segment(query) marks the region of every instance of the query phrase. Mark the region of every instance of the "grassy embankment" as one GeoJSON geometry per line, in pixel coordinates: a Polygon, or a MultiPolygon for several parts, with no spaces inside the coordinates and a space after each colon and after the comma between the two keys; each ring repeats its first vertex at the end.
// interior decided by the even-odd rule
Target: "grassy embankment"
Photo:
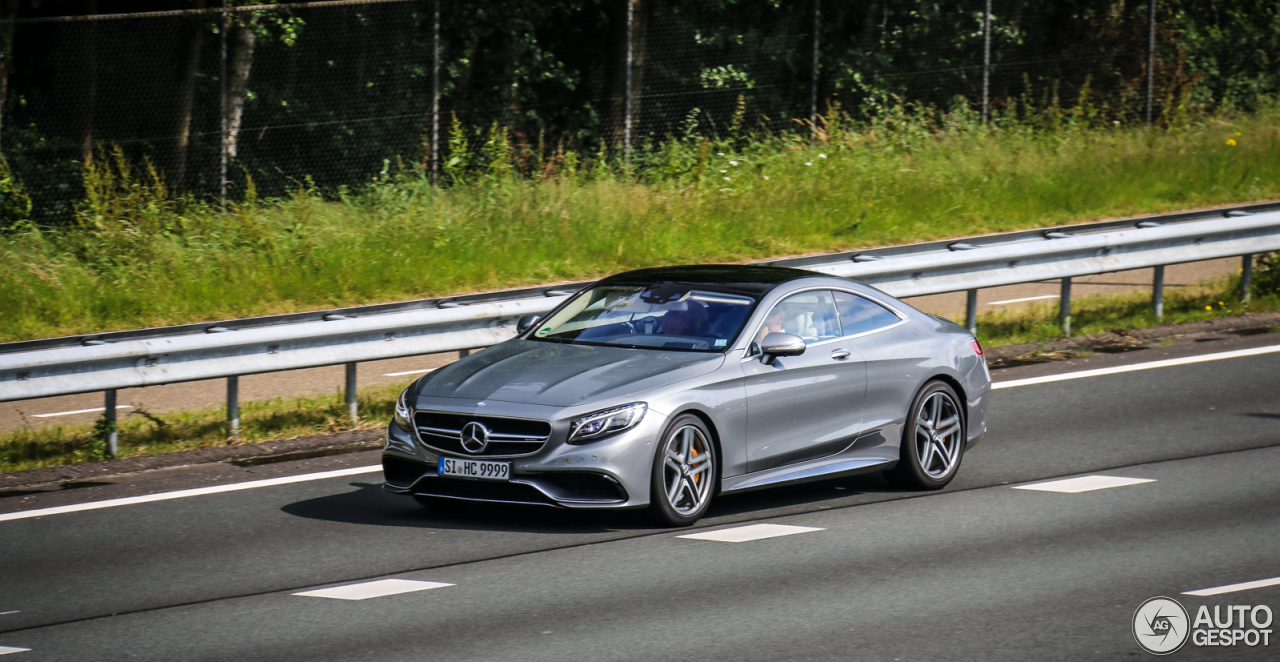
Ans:
{"type": "MultiPolygon", "coordinates": [[[[1248,117],[1215,116],[1169,130],[1087,125],[1080,113],[1044,113],[983,131],[966,116],[912,117],[896,113],[868,125],[829,126],[816,145],[785,136],[678,140],[639,159],[646,166],[630,176],[615,164],[567,155],[522,155],[498,141],[485,171],[449,188],[432,187],[413,172],[389,173],[366,188],[324,195],[304,187],[283,200],[256,200],[251,191],[226,213],[167,194],[162,183],[106,158],[86,173],[89,196],[70,230],[17,230],[0,237],[0,341],[430,296],[541,282],[583,279],[631,268],[674,263],[725,262],[925,240],[1280,197],[1280,110],[1273,108],[1248,117]]],[[[121,454],[154,453],[226,443],[221,411],[135,416],[122,418],[121,454]]],[[[244,404],[242,442],[320,433],[349,427],[336,396],[244,404]]],[[[99,435],[87,426],[17,431],[0,435],[0,472],[96,459],[102,454],[99,435]]],[[[1076,302],[1073,317],[1077,333],[1152,324],[1143,296],[1076,302]]],[[[1057,336],[1050,309],[983,317],[980,332],[989,346],[1057,336]]],[[[1220,290],[1169,293],[1166,323],[1236,313],[1220,290]]],[[[394,392],[365,393],[368,425],[381,424],[394,392]]],[[[1252,309],[1274,309],[1276,297],[1257,297],[1252,309]]]]}
{"type": "Polygon", "coordinates": [[[160,183],[101,158],[86,177],[91,192],[75,229],[9,232],[0,236],[0,341],[258,315],[595,277],[629,268],[676,263],[724,262],[901,243],[1280,197],[1280,106],[1249,117],[1212,117],[1176,130],[1120,127],[1071,128],[1067,118],[1045,128],[1045,119],[981,131],[961,118],[932,121],[898,116],[845,130],[835,126],[814,146],[791,137],[764,137],[703,143],[682,139],[643,156],[646,167],[633,177],[605,163],[553,156],[520,160],[508,145],[483,174],[450,188],[432,187],[417,174],[392,172],[363,189],[323,195],[303,187],[285,199],[259,201],[251,194],[225,214],[198,202],[173,198],[160,183]],[[519,177],[510,164],[532,161],[536,177],[519,177]]]}

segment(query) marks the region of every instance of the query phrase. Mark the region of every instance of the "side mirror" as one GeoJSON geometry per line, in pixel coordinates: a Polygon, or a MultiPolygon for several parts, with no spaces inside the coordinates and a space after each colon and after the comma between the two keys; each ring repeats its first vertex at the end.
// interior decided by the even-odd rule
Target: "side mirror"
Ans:
{"type": "Polygon", "coordinates": [[[770,332],[760,344],[765,363],[771,365],[775,358],[781,356],[795,356],[803,354],[807,348],[805,342],[801,337],[788,333],[770,332]]]}
{"type": "Polygon", "coordinates": [[[519,318],[517,322],[517,334],[523,334],[540,320],[540,316],[529,314],[531,315],[525,315],[519,318]]]}

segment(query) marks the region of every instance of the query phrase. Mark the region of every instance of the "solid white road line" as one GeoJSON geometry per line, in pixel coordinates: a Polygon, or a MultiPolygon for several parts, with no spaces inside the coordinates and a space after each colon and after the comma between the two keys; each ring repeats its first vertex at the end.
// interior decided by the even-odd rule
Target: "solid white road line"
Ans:
{"type": "Polygon", "coordinates": [[[445,587],[454,586],[454,584],[434,582],[397,579],[387,579],[292,594],[296,596],[326,598],[344,600],[360,600],[445,587]]]}
{"type": "Polygon", "coordinates": [[[1066,479],[1012,487],[1016,489],[1064,493],[1077,493],[1152,482],[1157,482],[1152,479],[1147,479],[1094,475],[1075,478],[1066,479]]]}
{"type": "Polygon", "coordinates": [[[14,653],[22,652],[32,650],[27,648],[20,648],[14,647],[0,646],[0,655],[4,655],[14,653]]]}
{"type": "Polygon", "coordinates": [[[1202,596],[1210,596],[1272,586],[1280,585],[1280,577],[1241,583],[1204,589],[1193,591],[1184,592],[1183,595],[1202,596]]]}
{"type": "Polygon", "coordinates": [[[1175,359],[1171,359],[1121,366],[1072,372],[1054,375],[992,383],[992,389],[999,389],[1099,376],[1183,365],[1252,356],[1280,352],[1280,345],[1230,351],[1175,359]]]}
{"type": "Polygon", "coordinates": [[[725,542],[744,542],[790,535],[825,530],[820,528],[772,524],[757,524],[701,533],[677,536],[679,538],[725,542]]]}
{"type": "Polygon", "coordinates": [[[987,305],[1000,305],[1023,302],[1036,300],[1051,299],[1059,298],[1059,295],[1044,295],[1040,296],[1037,296],[991,302],[987,305]]]}
{"type": "MultiPolygon", "coordinates": [[[[289,477],[144,496],[5,514],[0,514],[0,522],[57,514],[193,496],[297,482],[379,471],[381,466],[373,466],[289,477]]],[[[1149,369],[1280,352],[1280,345],[1234,351],[1109,368],[1081,371],[1050,376],[994,383],[991,388],[998,389],[1149,369]]]]}
{"type": "Polygon", "coordinates": [[[401,376],[417,374],[422,374],[431,372],[436,370],[439,368],[430,368],[428,369],[414,370],[398,372],[388,373],[383,374],[382,376],[401,376]]]}
{"type": "Polygon", "coordinates": [[[10,611],[0,612],[0,616],[13,614],[20,613],[20,610],[14,610],[10,611]]]}
{"type": "MultiPolygon", "coordinates": [[[[105,407],[93,408],[44,414],[35,414],[31,417],[40,418],[53,417],[78,414],[100,412],[105,411],[105,407]]],[[[115,408],[118,410],[128,408],[134,408],[130,405],[119,405],[115,408]]]]}
{"type": "Polygon", "coordinates": [[[140,496],[114,499],[95,502],[0,514],[0,522],[121,506],[250,489],[295,483],[381,471],[381,464],[315,473],[199,488],[140,496]]]}

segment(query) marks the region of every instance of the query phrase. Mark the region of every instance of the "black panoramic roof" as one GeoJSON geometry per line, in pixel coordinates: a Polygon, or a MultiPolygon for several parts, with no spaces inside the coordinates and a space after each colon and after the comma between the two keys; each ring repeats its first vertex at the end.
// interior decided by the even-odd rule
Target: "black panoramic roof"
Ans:
{"type": "Polygon", "coordinates": [[[690,265],[652,268],[626,272],[603,279],[601,283],[615,284],[620,283],[642,284],[675,283],[703,286],[714,290],[747,294],[758,297],[780,284],[808,277],[819,277],[823,275],[815,272],[782,267],[745,265],[690,265]]]}

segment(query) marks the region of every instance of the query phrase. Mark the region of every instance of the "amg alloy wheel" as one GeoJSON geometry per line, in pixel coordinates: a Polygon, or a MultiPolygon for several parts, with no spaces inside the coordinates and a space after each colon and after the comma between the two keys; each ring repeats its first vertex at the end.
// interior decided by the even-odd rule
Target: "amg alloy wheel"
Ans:
{"type": "Polygon", "coordinates": [[[959,398],[950,386],[940,381],[934,381],[925,385],[913,402],[904,430],[898,465],[885,474],[895,483],[905,488],[931,490],[943,488],[955,475],[960,464],[965,444],[965,422],[959,398]]]}
{"type": "Polygon", "coordinates": [[[683,415],[674,420],[663,437],[654,461],[650,501],[650,512],[661,525],[676,526],[687,526],[698,520],[706,512],[714,492],[717,470],[714,446],[710,439],[710,433],[700,419],[691,415],[683,415]]]}

